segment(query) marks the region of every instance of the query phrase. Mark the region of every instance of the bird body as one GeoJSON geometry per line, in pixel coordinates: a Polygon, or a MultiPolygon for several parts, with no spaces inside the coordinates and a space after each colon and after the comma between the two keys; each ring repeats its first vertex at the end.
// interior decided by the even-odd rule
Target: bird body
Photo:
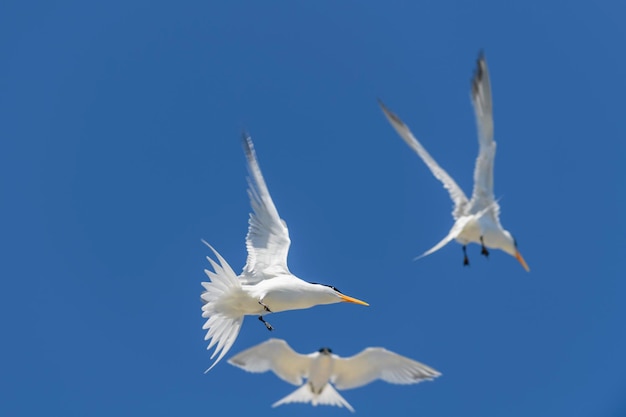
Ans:
{"type": "Polygon", "coordinates": [[[207,349],[217,346],[210,359],[218,356],[207,372],[220,361],[232,346],[240,330],[245,315],[257,315],[270,331],[274,328],[263,319],[264,315],[274,312],[309,308],[317,305],[347,302],[364,305],[369,305],[360,300],[344,295],[334,287],[326,285],[307,282],[291,274],[287,266],[287,256],[290,244],[290,240],[286,223],[280,218],[269,193],[258,164],[251,139],[246,134],[243,141],[251,176],[248,192],[253,210],[250,215],[248,232],[246,239],[248,257],[242,273],[237,275],[223,257],[208,243],[204,242],[213,252],[218,262],[207,257],[214,271],[204,270],[211,282],[201,282],[205,290],[201,296],[203,303],[201,316],[207,319],[203,327],[207,332],[204,340],[211,340],[207,349]]]}
{"type": "Polygon", "coordinates": [[[327,347],[307,355],[296,353],[284,340],[271,339],[246,350],[230,358],[228,362],[249,372],[265,372],[270,370],[282,379],[294,385],[301,385],[298,389],[272,405],[273,407],[294,402],[339,406],[354,411],[352,407],[336,390],[357,388],[378,379],[397,384],[411,384],[433,379],[441,374],[437,371],[423,364],[379,347],[370,347],[351,357],[343,358],[335,354],[327,347]]]}
{"type": "Polygon", "coordinates": [[[487,247],[501,250],[515,257],[528,272],[528,266],[517,248],[517,244],[511,233],[503,228],[499,219],[500,207],[493,194],[493,170],[496,148],[496,144],[493,137],[492,99],[488,68],[482,52],[477,61],[477,66],[472,82],[471,95],[478,126],[479,151],[474,172],[474,189],[470,200],[449,174],[443,170],[415,137],[405,123],[379,100],[379,104],[390,123],[407,144],[420,156],[436,178],[440,180],[448,191],[454,204],[453,215],[455,222],[447,236],[434,246],[417,258],[429,255],[440,249],[453,239],[463,245],[464,255],[464,265],[469,263],[464,247],[469,243],[476,243],[482,246],[482,254],[488,257],[487,247]]]}

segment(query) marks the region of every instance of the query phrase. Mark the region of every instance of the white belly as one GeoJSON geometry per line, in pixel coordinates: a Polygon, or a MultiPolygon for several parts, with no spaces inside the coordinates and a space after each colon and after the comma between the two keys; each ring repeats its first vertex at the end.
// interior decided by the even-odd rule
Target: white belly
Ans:
{"type": "Polygon", "coordinates": [[[326,354],[320,354],[316,359],[312,361],[309,374],[308,383],[314,394],[319,394],[328,382],[332,374],[334,361],[330,355],[326,354]]]}
{"type": "MultiPolygon", "coordinates": [[[[282,276],[264,280],[255,285],[247,286],[243,286],[244,290],[248,292],[251,296],[260,301],[269,308],[271,312],[278,312],[290,310],[309,308],[319,303],[306,292],[306,283],[292,276],[282,276]]],[[[267,314],[262,305],[261,314],[267,314]]]]}
{"type": "Polygon", "coordinates": [[[471,243],[480,243],[480,237],[482,234],[482,230],[481,226],[480,221],[474,218],[469,221],[462,230],[455,240],[460,243],[464,245],[471,243]]]}

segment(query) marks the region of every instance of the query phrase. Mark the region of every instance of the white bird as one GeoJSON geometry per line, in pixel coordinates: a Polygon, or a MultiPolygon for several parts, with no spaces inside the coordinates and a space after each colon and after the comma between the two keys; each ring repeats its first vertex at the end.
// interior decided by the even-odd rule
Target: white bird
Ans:
{"type": "Polygon", "coordinates": [[[322,348],[318,351],[307,355],[297,353],[282,339],[270,339],[230,358],[228,362],[249,372],[261,373],[270,370],[283,380],[294,385],[301,385],[297,390],[273,404],[272,408],[287,403],[310,403],[314,406],[319,404],[345,407],[354,412],[352,406],[334,389],[345,390],[362,386],[379,379],[396,384],[413,384],[440,376],[439,372],[423,364],[380,347],[370,347],[351,357],[343,358],[335,354],[328,348],[322,348]],[[308,379],[303,385],[303,378],[308,379]]]}
{"type": "Polygon", "coordinates": [[[211,359],[219,355],[207,372],[217,364],[231,348],[238,335],[245,315],[257,315],[269,330],[273,330],[272,326],[263,319],[263,315],[275,312],[308,308],[318,305],[345,302],[368,305],[362,301],[342,294],[337,288],[322,284],[306,282],[292,274],[287,267],[287,259],[290,243],[289,235],[286,223],[281,219],[272,200],[259,167],[251,138],[244,134],[243,143],[250,173],[248,193],[253,211],[250,215],[246,244],[248,255],[246,264],[241,274],[237,276],[227,262],[212,246],[205,242],[217,257],[218,263],[207,257],[215,272],[204,270],[211,282],[201,282],[206,291],[201,294],[202,303],[202,317],[207,319],[202,329],[208,329],[205,340],[212,339],[207,348],[216,347],[211,359]]]}
{"type": "Polygon", "coordinates": [[[469,265],[466,249],[467,243],[476,243],[482,246],[481,254],[489,256],[488,248],[499,249],[515,257],[527,272],[529,268],[518,249],[516,242],[509,231],[503,229],[499,219],[500,206],[494,198],[493,187],[493,169],[496,147],[493,134],[492,99],[488,68],[482,51],[477,60],[477,66],[472,80],[471,97],[477,120],[479,144],[479,153],[476,161],[474,175],[474,186],[471,200],[469,200],[454,180],[447,172],[443,170],[413,135],[407,125],[396,115],[386,108],[380,99],[379,104],[390,123],[404,140],[422,159],[436,178],[440,180],[448,191],[454,203],[453,215],[455,222],[448,235],[433,247],[418,257],[419,258],[429,255],[442,248],[453,239],[463,245],[464,265],[469,265]]]}

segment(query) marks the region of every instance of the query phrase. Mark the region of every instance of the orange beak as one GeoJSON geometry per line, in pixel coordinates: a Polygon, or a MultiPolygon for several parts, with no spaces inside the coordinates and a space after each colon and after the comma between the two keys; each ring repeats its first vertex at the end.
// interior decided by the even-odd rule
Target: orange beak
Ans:
{"type": "Polygon", "coordinates": [[[522,256],[519,251],[516,251],[515,256],[516,258],[526,271],[527,272],[531,271],[526,262],[522,256]]]}
{"type": "Polygon", "coordinates": [[[339,294],[339,297],[343,300],[341,301],[353,303],[366,306],[369,306],[369,304],[365,302],[352,297],[347,296],[342,294],[339,294]]]}

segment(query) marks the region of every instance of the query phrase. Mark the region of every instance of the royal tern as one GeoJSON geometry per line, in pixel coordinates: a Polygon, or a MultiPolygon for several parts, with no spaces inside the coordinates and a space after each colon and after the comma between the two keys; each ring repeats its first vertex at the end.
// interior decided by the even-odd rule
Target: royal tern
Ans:
{"type": "Polygon", "coordinates": [[[213,252],[220,264],[207,257],[214,271],[204,270],[211,282],[201,282],[205,290],[201,296],[203,302],[202,317],[207,319],[203,327],[207,332],[205,340],[212,339],[206,349],[216,346],[211,358],[218,356],[207,372],[219,362],[232,346],[238,335],[245,315],[257,315],[269,331],[274,328],[264,320],[263,316],[273,312],[309,308],[317,305],[347,302],[364,305],[369,305],[362,301],[343,294],[336,288],[328,285],[306,282],[292,274],[287,267],[287,259],[290,243],[287,225],[280,217],[270,195],[259,167],[251,138],[244,134],[243,141],[250,175],[248,193],[253,211],[250,215],[248,232],[246,237],[247,261],[241,274],[237,276],[227,262],[211,245],[203,241],[213,252]]]}
{"type": "Polygon", "coordinates": [[[328,348],[323,348],[316,352],[306,355],[297,353],[282,339],[270,339],[230,358],[228,362],[249,372],[261,373],[270,370],[283,380],[294,385],[301,385],[296,391],[271,405],[275,407],[287,403],[310,403],[314,406],[319,404],[345,407],[354,412],[353,408],[335,389],[344,390],[360,387],[378,379],[395,384],[413,384],[440,376],[439,372],[425,365],[380,347],[370,347],[351,357],[343,358],[335,354],[328,348]],[[308,379],[303,385],[303,378],[308,379]]]}
{"type": "Polygon", "coordinates": [[[466,249],[467,243],[476,243],[481,245],[481,255],[489,256],[488,248],[499,249],[515,257],[527,272],[529,268],[518,249],[516,242],[509,231],[503,229],[499,220],[500,206],[494,198],[493,187],[493,169],[496,147],[493,134],[492,99],[488,68],[484,55],[481,51],[477,60],[477,65],[471,84],[471,97],[477,120],[479,144],[479,153],[476,161],[474,175],[474,186],[471,200],[469,200],[461,189],[449,174],[443,170],[413,135],[408,127],[397,115],[393,113],[379,100],[379,104],[390,123],[407,144],[420,156],[436,178],[440,180],[448,191],[454,203],[453,215],[455,222],[448,235],[433,247],[418,257],[419,258],[432,254],[454,239],[462,245],[465,265],[469,264],[466,249]]]}

